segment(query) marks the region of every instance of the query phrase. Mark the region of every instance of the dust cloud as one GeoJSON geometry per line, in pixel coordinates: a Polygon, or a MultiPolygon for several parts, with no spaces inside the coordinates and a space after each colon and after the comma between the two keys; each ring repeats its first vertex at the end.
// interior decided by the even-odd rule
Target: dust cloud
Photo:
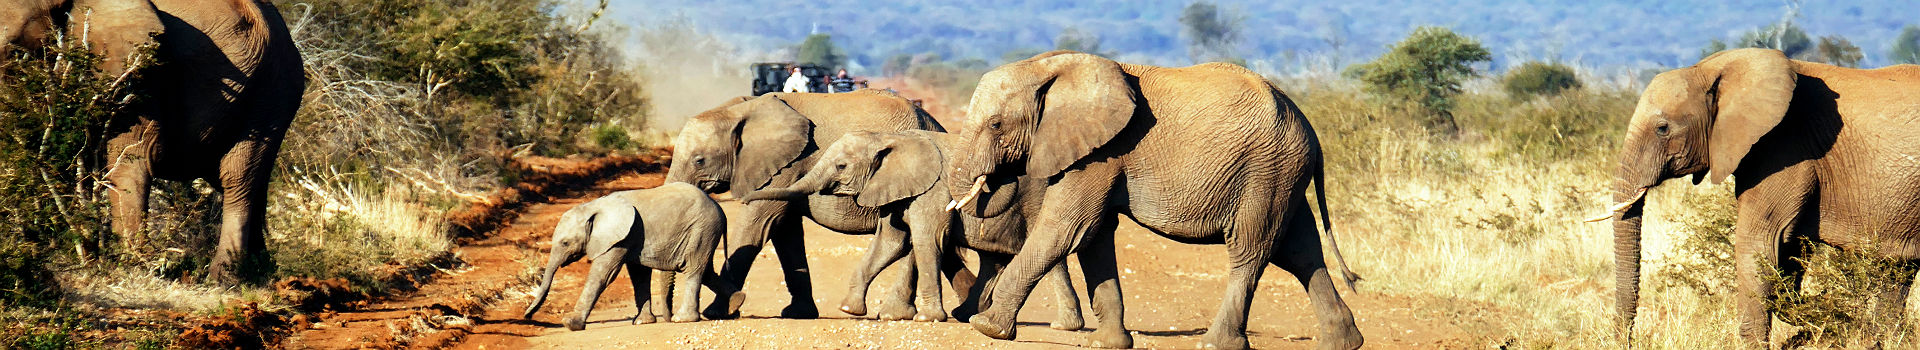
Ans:
{"type": "Polygon", "coordinates": [[[717,37],[699,30],[686,18],[674,18],[654,25],[636,27],[638,41],[630,56],[638,62],[650,95],[649,128],[646,133],[677,133],[688,117],[716,106],[728,98],[751,94],[747,56],[717,37]]]}

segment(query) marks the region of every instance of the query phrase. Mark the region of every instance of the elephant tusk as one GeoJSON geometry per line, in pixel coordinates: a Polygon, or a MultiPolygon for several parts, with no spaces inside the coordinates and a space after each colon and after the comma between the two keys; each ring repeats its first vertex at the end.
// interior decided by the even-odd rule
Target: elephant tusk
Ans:
{"type": "Polygon", "coordinates": [[[970,190],[968,191],[968,195],[957,201],[951,201],[945,210],[951,211],[965,205],[973,200],[981,193],[988,192],[983,185],[986,180],[986,175],[979,175],[975,180],[970,190]]]}
{"type": "Polygon", "coordinates": [[[1614,217],[1627,209],[1643,197],[1647,189],[1641,187],[1628,201],[1618,203],[1609,208],[1607,214],[1592,218],[1586,219],[1585,222],[1597,222],[1606,220],[1614,217]]]}

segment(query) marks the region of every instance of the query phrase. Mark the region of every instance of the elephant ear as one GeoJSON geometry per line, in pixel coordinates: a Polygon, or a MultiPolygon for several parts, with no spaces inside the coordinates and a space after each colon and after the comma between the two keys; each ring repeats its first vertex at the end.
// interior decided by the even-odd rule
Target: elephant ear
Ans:
{"type": "Polygon", "coordinates": [[[768,185],[771,179],[799,159],[811,146],[811,135],[813,126],[810,120],[776,96],[767,95],[736,105],[733,110],[743,116],[741,124],[738,128],[739,147],[734,168],[732,192],[737,197],[743,198],[749,193],[768,185]]]}
{"type": "Polygon", "coordinates": [[[642,238],[631,235],[640,224],[637,213],[633,207],[616,203],[601,202],[592,204],[596,206],[587,221],[587,227],[584,257],[588,259],[594,259],[630,238],[642,238]]]}
{"type": "Polygon", "coordinates": [[[1046,177],[1058,174],[1112,139],[1131,122],[1135,109],[1134,92],[1119,64],[1113,61],[1091,55],[1072,53],[1036,59],[1032,62],[1052,76],[1037,88],[1041,109],[1037,130],[1030,140],[1032,146],[1028,154],[1028,174],[1046,177]]]}
{"type": "Polygon", "coordinates": [[[877,207],[907,198],[924,194],[933,188],[942,175],[944,155],[933,144],[931,139],[910,134],[903,136],[890,136],[885,145],[878,150],[874,158],[877,168],[856,199],[857,204],[866,207],[877,207]]]}
{"type": "Polygon", "coordinates": [[[1781,51],[1766,49],[1742,49],[1721,52],[1703,59],[1697,66],[1712,77],[1712,87],[1706,92],[1709,100],[1718,111],[1709,138],[1709,180],[1718,184],[1731,174],[1756,142],[1781,122],[1790,106],[1798,75],[1788,58],[1781,51]]]}
{"type": "Polygon", "coordinates": [[[75,0],[68,24],[70,32],[79,33],[84,29],[89,42],[104,60],[103,72],[116,75],[126,68],[131,54],[135,53],[140,46],[152,42],[155,35],[163,32],[164,28],[157,11],[151,1],[103,0],[75,0]]]}

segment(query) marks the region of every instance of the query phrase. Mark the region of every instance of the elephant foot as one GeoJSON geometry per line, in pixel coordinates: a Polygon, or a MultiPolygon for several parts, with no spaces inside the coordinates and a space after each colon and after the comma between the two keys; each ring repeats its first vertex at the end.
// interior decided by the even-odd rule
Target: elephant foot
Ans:
{"type": "Polygon", "coordinates": [[[949,317],[945,313],[935,310],[934,311],[919,313],[914,316],[913,320],[920,322],[944,322],[949,317]]]}
{"type": "Polygon", "coordinates": [[[991,338],[1003,340],[1012,340],[1015,336],[1015,332],[1014,325],[1010,322],[1000,322],[993,320],[990,316],[982,314],[983,315],[974,315],[969,322],[973,327],[977,331],[991,338]]]}
{"type": "Polygon", "coordinates": [[[1204,339],[1203,348],[1212,349],[1224,349],[1233,350],[1250,349],[1250,344],[1244,334],[1229,334],[1234,332],[1209,330],[1204,339]]]}
{"type": "Polygon", "coordinates": [[[584,318],[579,316],[571,316],[566,318],[563,322],[567,328],[571,331],[579,331],[585,328],[584,318]]]}
{"type": "Polygon", "coordinates": [[[652,313],[648,311],[643,308],[632,320],[632,324],[637,325],[655,323],[656,321],[655,317],[652,313]]]}
{"type": "Polygon", "coordinates": [[[915,308],[910,305],[902,303],[885,303],[877,315],[877,319],[890,321],[905,320],[909,319],[915,316],[916,312],[915,308]]]}
{"type": "Polygon", "coordinates": [[[1129,333],[1124,329],[1119,327],[1103,327],[1088,335],[1087,339],[1086,346],[1092,348],[1111,348],[1124,349],[1133,347],[1133,339],[1129,333]]]}
{"type": "Polygon", "coordinates": [[[670,321],[674,323],[685,323],[699,321],[700,317],[696,315],[688,314],[678,314],[671,317],[670,321]]]}
{"type": "Polygon", "coordinates": [[[702,313],[703,317],[710,320],[717,320],[734,319],[739,317],[739,310],[746,300],[746,293],[742,292],[734,292],[723,301],[717,301],[709,305],[702,313]]]}
{"type": "Polygon", "coordinates": [[[1347,327],[1341,327],[1340,330],[1333,332],[1323,332],[1320,341],[1319,349],[1338,350],[1348,350],[1359,349],[1364,343],[1364,337],[1357,328],[1351,323],[1347,323],[1347,327]]]}
{"type": "Polygon", "coordinates": [[[850,295],[847,299],[843,301],[839,309],[843,313],[854,316],[865,316],[867,313],[866,306],[863,298],[850,295]]]}
{"type": "Polygon", "coordinates": [[[1050,327],[1057,330],[1076,331],[1084,328],[1084,320],[1079,312],[1062,312],[1057,319],[1051,322],[1050,327]]]}
{"type": "Polygon", "coordinates": [[[814,319],[818,318],[818,313],[817,309],[810,300],[806,301],[797,301],[784,308],[781,312],[780,317],[788,319],[814,319]]]}
{"type": "Polygon", "coordinates": [[[971,304],[963,303],[962,305],[955,308],[951,313],[952,318],[961,322],[970,322],[972,317],[978,314],[978,309],[971,304]]]}

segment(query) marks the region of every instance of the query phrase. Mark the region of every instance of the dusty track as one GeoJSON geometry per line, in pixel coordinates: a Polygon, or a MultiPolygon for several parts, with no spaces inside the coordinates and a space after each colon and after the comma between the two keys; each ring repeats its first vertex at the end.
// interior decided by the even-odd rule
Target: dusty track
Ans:
{"type": "MultiPolygon", "coordinates": [[[[357,310],[324,316],[315,328],[294,335],[287,345],[299,348],[347,348],[397,346],[478,349],[523,348],[1050,348],[1079,345],[1088,331],[1068,332],[1046,327],[1052,313],[1049,290],[1042,286],[1022,312],[1018,341],[994,341],[957,322],[931,323],[861,320],[836,311],[848,279],[872,236],[844,236],[807,223],[805,230],[821,320],[772,319],[788,301],[771,248],[758,259],[750,272],[742,319],[678,324],[630,325],[629,320],[637,312],[623,272],[603,296],[585,331],[571,333],[556,323],[574,307],[588,263],[577,263],[560,271],[547,305],[531,320],[518,319],[528,302],[530,270],[545,256],[549,234],[559,215],[572,206],[611,191],[658,186],[661,174],[629,174],[525,208],[524,213],[502,228],[458,248],[457,253],[468,265],[442,274],[414,292],[395,295],[357,310]]],[[[1198,345],[1220,301],[1225,267],[1224,247],[1177,244],[1123,220],[1116,238],[1126,296],[1127,325],[1135,331],[1136,346],[1152,348],[1191,348],[1198,345]]],[[[1454,316],[1424,306],[1431,302],[1412,298],[1342,290],[1372,349],[1484,347],[1468,337],[1454,316]]],[[[1249,339],[1256,348],[1310,348],[1315,345],[1315,323],[1300,284],[1283,270],[1267,268],[1249,320],[1249,339]]],[[[739,213],[740,204],[726,200],[721,206],[729,213],[739,213]]],[[[1093,314],[1083,306],[1091,328],[1093,314]]]]}

